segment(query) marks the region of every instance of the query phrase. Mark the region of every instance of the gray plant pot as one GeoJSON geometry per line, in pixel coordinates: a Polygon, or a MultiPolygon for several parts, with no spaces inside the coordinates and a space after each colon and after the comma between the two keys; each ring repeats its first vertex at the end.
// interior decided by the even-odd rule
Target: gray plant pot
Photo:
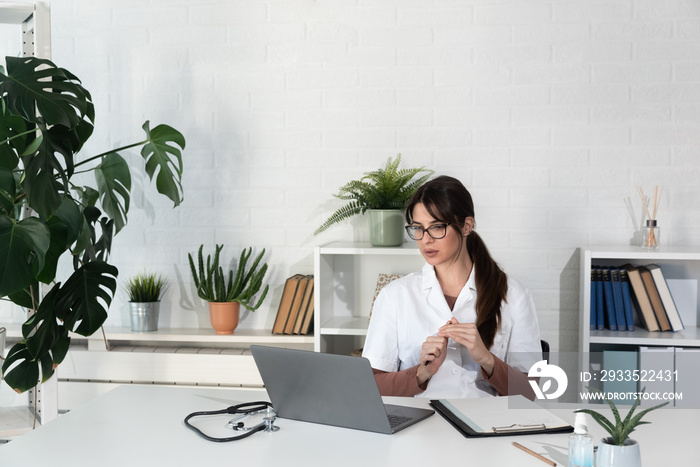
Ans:
{"type": "Polygon", "coordinates": [[[399,246],[403,244],[404,240],[404,227],[405,223],[403,211],[397,209],[377,210],[368,210],[370,235],[370,243],[374,246],[399,246]]]}
{"type": "Polygon", "coordinates": [[[131,318],[131,328],[132,332],[150,332],[158,330],[158,323],[160,302],[129,302],[131,318]]]}

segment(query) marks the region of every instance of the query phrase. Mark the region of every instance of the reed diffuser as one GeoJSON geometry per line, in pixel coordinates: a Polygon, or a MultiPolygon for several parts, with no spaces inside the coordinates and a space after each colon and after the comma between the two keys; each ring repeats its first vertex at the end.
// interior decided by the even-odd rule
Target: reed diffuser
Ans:
{"type": "Polygon", "coordinates": [[[647,219],[643,228],[642,243],[642,247],[648,249],[658,249],[660,240],[660,229],[657,223],[657,214],[660,201],[663,190],[663,185],[659,190],[659,186],[654,186],[653,191],[653,206],[651,210],[650,209],[647,197],[644,194],[643,188],[640,185],[637,189],[646,213],[647,219]]]}

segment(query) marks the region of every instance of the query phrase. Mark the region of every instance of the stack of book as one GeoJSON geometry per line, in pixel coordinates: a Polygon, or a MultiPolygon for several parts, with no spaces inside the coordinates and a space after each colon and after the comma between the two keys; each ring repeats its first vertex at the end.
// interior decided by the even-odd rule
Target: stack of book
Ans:
{"type": "Polygon", "coordinates": [[[306,335],[311,331],[313,322],[314,300],[314,279],[313,275],[308,275],[296,274],[286,280],[277,314],[272,331],[273,334],[289,334],[306,335]]]}
{"type": "Polygon", "coordinates": [[[660,267],[654,264],[643,266],[635,266],[628,264],[620,267],[591,266],[591,306],[590,329],[597,330],[608,329],[614,331],[635,331],[635,314],[638,318],[638,322],[649,331],[678,331],[684,329],[683,323],[660,267]]]}

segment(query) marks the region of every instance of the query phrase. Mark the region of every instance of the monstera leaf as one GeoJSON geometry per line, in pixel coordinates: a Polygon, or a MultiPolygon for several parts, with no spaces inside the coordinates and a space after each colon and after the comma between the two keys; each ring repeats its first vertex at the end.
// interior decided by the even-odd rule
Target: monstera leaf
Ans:
{"type": "Polygon", "coordinates": [[[18,222],[6,215],[0,213],[0,296],[5,296],[20,291],[35,281],[35,276],[44,268],[44,259],[50,243],[50,233],[47,227],[37,218],[28,218],[18,222]]]}
{"type": "Polygon", "coordinates": [[[50,125],[62,125],[67,128],[75,128],[84,117],[94,121],[94,107],[91,101],[90,93],[81,85],[80,80],[67,70],[58,67],[49,60],[32,57],[6,57],[7,75],[0,73],[0,96],[6,96],[6,104],[9,111],[14,114],[20,116],[25,120],[36,124],[43,123],[50,125]]]}
{"type": "Polygon", "coordinates": [[[184,149],[185,145],[185,140],[182,134],[170,126],[164,125],[159,125],[149,131],[149,122],[145,121],[143,128],[148,137],[148,141],[142,149],[141,153],[146,161],[146,170],[151,180],[158,169],[156,184],[158,192],[168,197],[178,206],[183,201],[183,195],[181,183],[183,168],[181,152],[173,143],[184,149]]]}
{"type": "Polygon", "coordinates": [[[102,208],[109,217],[114,220],[115,233],[118,233],[126,224],[130,204],[131,174],[127,163],[118,153],[114,152],[105,156],[103,161],[95,168],[95,175],[100,196],[102,208]]]}
{"type": "Polygon", "coordinates": [[[88,263],[76,270],[61,288],[60,296],[56,300],[56,317],[64,322],[65,327],[69,330],[84,336],[89,336],[99,329],[107,317],[107,311],[116,291],[118,269],[103,261],[97,260],[88,263]]]}

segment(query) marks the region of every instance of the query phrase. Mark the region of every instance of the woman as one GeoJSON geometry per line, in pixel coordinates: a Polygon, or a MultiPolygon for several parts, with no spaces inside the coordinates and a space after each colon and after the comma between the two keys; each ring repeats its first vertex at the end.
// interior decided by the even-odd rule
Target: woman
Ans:
{"type": "Polygon", "coordinates": [[[363,353],[372,365],[382,395],[448,398],[482,397],[519,393],[535,398],[525,372],[542,357],[537,318],[530,293],[504,273],[491,257],[487,248],[475,231],[474,209],[471,195],[459,180],[446,176],[440,176],[426,183],[414,194],[406,210],[407,232],[416,241],[427,264],[420,271],[393,281],[384,287],[375,301],[363,353]]]}

